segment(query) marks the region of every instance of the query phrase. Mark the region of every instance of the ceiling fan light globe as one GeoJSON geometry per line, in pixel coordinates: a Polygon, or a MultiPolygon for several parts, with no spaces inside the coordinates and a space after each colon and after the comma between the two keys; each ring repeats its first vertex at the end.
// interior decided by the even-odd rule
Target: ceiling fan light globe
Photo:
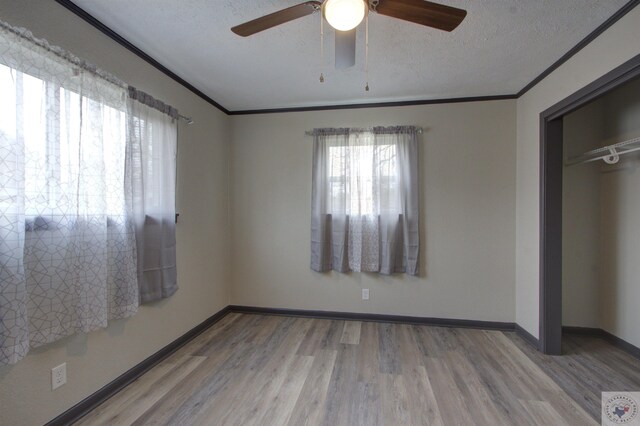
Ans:
{"type": "Polygon", "coordinates": [[[362,21],[365,15],[367,7],[364,0],[327,0],[324,5],[324,14],[325,18],[330,25],[337,30],[342,31],[348,31],[358,26],[362,21]]]}

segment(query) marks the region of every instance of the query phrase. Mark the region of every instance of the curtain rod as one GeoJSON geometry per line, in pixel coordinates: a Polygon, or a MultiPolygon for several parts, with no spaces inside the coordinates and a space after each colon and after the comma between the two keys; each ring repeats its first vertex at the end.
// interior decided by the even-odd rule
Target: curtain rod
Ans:
{"type": "MultiPolygon", "coordinates": [[[[371,131],[374,129],[372,128],[350,128],[349,130],[356,133],[371,131]]],[[[304,132],[306,136],[312,136],[315,134],[313,130],[308,130],[304,132]]],[[[421,127],[417,127],[413,126],[417,129],[417,134],[422,134],[423,132],[423,128],[421,127]]]]}
{"type": "Polygon", "coordinates": [[[181,114],[178,114],[178,116],[179,118],[184,120],[189,125],[193,124],[194,122],[195,121],[191,118],[193,117],[188,117],[181,114]]]}

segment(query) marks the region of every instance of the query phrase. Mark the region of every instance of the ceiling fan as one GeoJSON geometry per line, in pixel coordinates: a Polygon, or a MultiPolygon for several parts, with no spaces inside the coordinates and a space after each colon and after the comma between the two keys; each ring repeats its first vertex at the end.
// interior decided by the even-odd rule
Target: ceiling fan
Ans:
{"type": "Polygon", "coordinates": [[[315,0],[305,2],[261,17],[236,26],[231,29],[235,34],[246,37],[262,31],[311,14],[317,11],[322,11],[324,19],[336,30],[335,45],[336,68],[346,68],[355,65],[356,28],[370,10],[379,14],[450,32],[460,24],[467,14],[465,10],[423,0],[315,0]]]}

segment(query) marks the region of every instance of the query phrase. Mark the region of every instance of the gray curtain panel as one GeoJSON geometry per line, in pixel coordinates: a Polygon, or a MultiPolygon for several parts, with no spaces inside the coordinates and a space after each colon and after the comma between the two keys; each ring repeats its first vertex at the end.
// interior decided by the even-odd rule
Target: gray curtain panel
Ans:
{"type": "Polygon", "coordinates": [[[130,87],[128,106],[128,146],[130,150],[128,158],[132,164],[130,177],[133,190],[133,214],[135,227],[138,269],[138,283],[141,303],[146,303],[171,296],[178,290],[176,262],[175,207],[176,160],[177,142],[177,111],[148,95],[130,87]]]}
{"type": "Polygon", "coordinates": [[[376,127],[370,130],[352,129],[315,129],[313,147],[311,243],[311,269],[320,272],[335,270],[340,272],[365,271],[387,274],[402,272],[412,275],[418,274],[419,240],[418,152],[417,128],[410,126],[376,127]]]}
{"type": "Polygon", "coordinates": [[[347,248],[348,222],[345,211],[335,204],[336,215],[332,214],[332,209],[330,167],[330,155],[329,150],[333,147],[349,147],[349,129],[315,129],[313,146],[312,187],[311,249],[311,269],[322,272],[334,269],[341,272],[349,271],[347,259],[347,248]]]}

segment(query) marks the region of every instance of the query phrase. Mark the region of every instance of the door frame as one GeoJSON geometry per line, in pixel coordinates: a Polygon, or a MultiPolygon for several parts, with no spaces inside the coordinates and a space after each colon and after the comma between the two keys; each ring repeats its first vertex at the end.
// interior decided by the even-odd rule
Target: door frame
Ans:
{"type": "Polygon", "coordinates": [[[562,221],[563,135],[563,117],[568,114],[608,93],[623,84],[640,76],[640,54],[639,54],[566,98],[540,113],[540,212],[539,317],[539,351],[551,355],[561,355],[562,325],[562,221]]]}

